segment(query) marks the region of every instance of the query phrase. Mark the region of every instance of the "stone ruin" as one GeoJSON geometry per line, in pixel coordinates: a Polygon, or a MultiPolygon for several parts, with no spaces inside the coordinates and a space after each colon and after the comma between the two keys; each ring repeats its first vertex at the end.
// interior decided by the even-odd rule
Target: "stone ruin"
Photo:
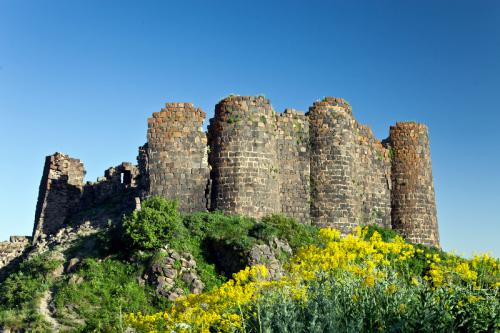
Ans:
{"type": "MultiPolygon", "coordinates": [[[[95,182],[84,183],[85,170],[81,162],[62,153],[56,153],[46,158],[36,210],[32,242],[36,242],[54,233],[69,223],[79,223],[75,216],[116,198],[121,211],[132,210],[145,198],[156,195],[178,200],[180,209],[184,213],[219,210],[229,214],[239,214],[259,218],[269,214],[280,213],[292,217],[305,224],[337,228],[345,233],[355,226],[373,224],[398,231],[409,241],[439,247],[439,238],[427,126],[413,122],[400,122],[390,128],[389,137],[382,141],[376,140],[370,128],[355,121],[350,105],[341,98],[328,97],[313,104],[306,114],[289,108],[282,113],[275,112],[268,99],[261,96],[229,96],[218,103],[206,133],[202,130],[206,114],[191,103],[167,103],[165,107],[148,119],[147,143],[140,147],[136,165],[125,163],[109,169],[95,182]]],[[[10,248],[6,242],[2,242],[2,248],[10,248]]]]}

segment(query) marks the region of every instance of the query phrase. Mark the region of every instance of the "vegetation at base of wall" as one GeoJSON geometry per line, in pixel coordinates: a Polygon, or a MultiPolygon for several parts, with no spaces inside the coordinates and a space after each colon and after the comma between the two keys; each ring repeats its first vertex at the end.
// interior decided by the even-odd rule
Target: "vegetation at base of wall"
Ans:
{"type": "MultiPolygon", "coordinates": [[[[331,331],[354,332],[390,331],[395,332],[419,331],[424,332],[444,331],[485,332],[499,330],[499,260],[484,255],[468,260],[428,247],[406,243],[396,232],[371,225],[358,230],[353,235],[343,236],[335,229],[321,229],[303,224],[281,215],[271,215],[260,220],[246,217],[204,212],[185,215],[179,214],[176,204],[160,198],[151,198],[143,203],[143,210],[126,215],[123,224],[111,223],[109,228],[95,235],[83,237],[64,253],[67,259],[77,257],[83,259],[70,271],[56,278],[53,272],[61,268],[61,261],[50,252],[27,259],[0,285],[0,327],[33,332],[48,332],[53,328],[39,312],[41,298],[48,290],[52,291],[55,310],[52,315],[62,328],[74,332],[119,332],[131,325],[139,332],[199,332],[318,332],[331,331]],[[173,303],[160,296],[143,279],[145,271],[166,254],[165,247],[181,253],[188,252],[196,259],[196,271],[206,287],[201,295],[190,295],[173,303]],[[295,253],[277,257],[284,262],[284,275],[278,280],[271,280],[264,266],[247,267],[249,253],[255,245],[272,243],[276,239],[287,242],[295,253]]],[[[188,290],[180,279],[174,286],[188,290]]]]}
{"type": "Polygon", "coordinates": [[[358,229],[352,234],[343,237],[338,230],[327,228],[319,231],[320,244],[302,247],[288,262],[284,276],[272,281],[265,266],[248,267],[237,273],[221,287],[198,295],[192,295],[178,300],[164,311],[153,314],[131,313],[126,316],[126,322],[139,332],[340,332],[494,332],[500,329],[500,301],[499,297],[500,277],[500,261],[487,255],[480,255],[468,260],[431,249],[426,250],[408,243],[398,236],[386,242],[376,230],[367,227],[358,229]],[[428,268],[419,275],[405,269],[412,260],[423,261],[428,268]]]}
{"type": "Polygon", "coordinates": [[[180,252],[187,252],[193,255],[198,265],[198,273],[208,289],[220,285],[223,280],[247,265],[248,252],[257,244],[268,243],[274,237],[288,242],[293,250],[305,245],[314,243],[317,238],[318,228],[301,224],[293,219],[280,215],[267,216],[260,221],[253,218],[234,215],[226,215],[220,212],[200,212],[182,216],[178,212],[175,202],[168,201],[160,197],[154,197],[145,201],[141,211],[136,211],[125,217],[123,225],[123,246],[130,244],[133,250],[158,250],[168,244],[168,247],[180,252]]]}
{"type": "Polygon", "coordinates": [[[397,232],[391,229],[388,229],[371,224],[366,226],[367,227],[366,231],[365,240],[369,240],[373,235],[376,231],[381,237],[384,242],[389,242],[393,240],[398,236],[397,232]]]}
{"type": "Polygon", "coordinates": [[[46,332],[49,326],[38,312],[39,303],[43,295],[50,287],[54,279],[52,272],[63,262],[53,257],[48,253],[44,254],[35,256],[23,262],[18,266],[17,270],[11,273],[5,280],[0,283],[0,325],[4,325],[9,327],[13,330],[22,329],[32,332],[46,332]]]}
{"type": "MultiPolygon", "coordinates": [[[[246,266],[248,253],[254,245],[270,242],[274,237],[287,240],[293,249],[313,243],[317,237],[318,228],[303,225],[292,219],[277,215],[267,217],[262,220],[239,216],[231,216],[218,212],[209,213],[205,212],[182,215],[178,212],[176,203],[157,197],[144,201],[141,211],[133,212],[123,218],[123,224],[110,222],[108,228],[94,235],[82,237],[64,252],[66,258],[83,258],[73,271],[56,278],[51,273],[63,263],[51,257],[50,252],[32,258],[22,263],[14,273],[0,285],[0,324],[13,329],[25,329],[35,332],[49,332],[52,328],[38,312],[41,296],[50,289],[53,293],[54,317],[61,327],[76,332],[114,332],[123,330],[123,314],[132,312],[155,313],[168,306],[169,301],[157,295],[152,287],[139,283],[145,272],[163,253],[165,246],[180,253],[191,253],[196,261],[196,269],[207,290],[217,289],[235,272],[246,266]],[[213,254],[218,251],[230,252],[235,255],[222,258],[213,254]]],[[[187,289],[179,279],[174,286],[187,289]]]]}
{"type": "Polygon", "coordinates": [[[292,218],[287,217],[283,215],[275,214],[263,218],[253,226],[250,232],[255,238],[266,241],[270,241],[273,237],[287,241],[293,250],[296,250],[307,245],[317,244],[319,242],[318,237],[319,228],[312,226],[302,224],[292,218]]]}

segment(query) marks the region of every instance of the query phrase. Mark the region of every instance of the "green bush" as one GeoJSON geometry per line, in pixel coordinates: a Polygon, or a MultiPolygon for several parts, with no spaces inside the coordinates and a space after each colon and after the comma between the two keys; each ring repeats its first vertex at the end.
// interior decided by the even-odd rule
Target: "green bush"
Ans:
{"type": "Polygon", "coordinates": [[[180,252],[189,252],[194,256],[198,264],[198,271],[203,281],[209,289],[220,284],[224,279],[248,265],[248,253],[255,244],[268,242],[275,237],[287,241],[294,250],[302,246],[317,242],[318,228],[301,224],[293,219],[280,215],[272,215],[264,218],[260,221],[253,218],[234,215],[226,215],[220,212],[199,212],[183,216],[178,213],[176,203],[159,197],[155,197],[145,201],[141,211],[136,211],[125,217],[122,228],[124,241],[131,244],[133,249],[152,250],[160,248],[167,244],[171,248],[180,252]]]}
{"type": "Polygon", "coordinates": [[[397,232],[391,229],[380,227],[376,225],[368,225],[367,228],[368,228],[367,233],[365,237],[365,240],[369,240],[372,236],[374,232],[376,232],[380,234],[384,242],[388,242],[395,238],[398,234],[397,232]]]}
{"type": "Polygon", "coordinates": [[[205,212],[199,212],[185,216],[184,221],[185,226],[193,236],[201,240],[210,239],[227,244],[231,246],[235,246],[244,250],[249,250],[256,241],[255,237],[250,237],[249,232],[256,223],[256,219],[234,215],[226,215],[220,212],[215,212],[211,213],[205,212]]]}
{"type": "Polygon", "coordinates": [[[257,241],[257,240],[249,235],[249,230],[255,225],[256,220],[252,218],[236,216],[226,215],[220,212],[209,213],[207,212],[198,212],[184,217],[184,224],[189,231],[199,248],[191,250],[197,261],[200,255],[203,263],[210,263],[215,265],[217,278],[211,277],[218,285],[223,279],[231,277],[233,273],[245,267],[247,263],[247,253],[257,241]]]}
{"type": "Polygon", "coordinates": [[[140,211],[134,211],[123,219],[123,229],[125,244],[129,243],[133,248],[147,250],[162,248],[165,244],[175,242],[179,237],[183,237],[187,231],[182,223],[182,219],[177,209],[177,202],[173,201],[168,201],[160,197],[154,197],[144,202],[140,211]]]}
{"type": "Polygon", "coordinates": [[[254,225],[250,232],[251,235],[262,240],[268,241],[275,237],[276,238],[287,241],[293,250],[295,250],[305,245],[318,244],[318,236],[319,228],[312,226],[302,224],[292,218],[278,214],[268,216],[264,217],[261,221],[254,225]]]}

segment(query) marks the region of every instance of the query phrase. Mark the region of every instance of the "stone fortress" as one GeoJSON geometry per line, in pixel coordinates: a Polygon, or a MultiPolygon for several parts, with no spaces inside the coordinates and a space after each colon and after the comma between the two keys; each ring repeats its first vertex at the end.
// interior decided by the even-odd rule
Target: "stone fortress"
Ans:
{"type": "MultiPolygon", "coordinates": [[[[358,225],[374,224],[396,230],[411,242],[439,247],[439,239],[427,126],[413,122],[400,122],[390,128],[389,137],[381,142],[375,138],[371,130],[354,119],[350,104],[340,98],[328,97],[314,103],[306,113],[287,108],[283,113],[275,113],[268,99],[261,96],[229,96],[218,103],[206,133],[202,127],[206,114],[191,103],[167,103],[165,107],[148,119],[147,143],[140,147],[136,165],[125,163],[109,169],[95,182],[84,183],[85,170],[82,162],[61,153],[47,156],[39,191],[32,242],[37,242],[55,233],[69,223],[77,223],[82,212],[95,210],[111,201],[122,212],[139,208],[141,200],[156,195],[178,200],[181,212],[209,211],[220,210],[229,214],[239,214],[259,218],[269,214],[280,213],[294,218],[303,223],[337,228],[345,232],[358,225]]],[[[26,241],[15,237],[15,248],[26,241]]],[[[9,242],[1,242],[0,247],[9,248],[9,242]]]]}

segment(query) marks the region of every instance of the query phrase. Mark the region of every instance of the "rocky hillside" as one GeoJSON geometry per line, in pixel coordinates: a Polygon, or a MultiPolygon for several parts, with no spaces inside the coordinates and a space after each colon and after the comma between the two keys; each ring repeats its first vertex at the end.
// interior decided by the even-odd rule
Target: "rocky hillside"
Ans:
{"type": "Polygon", "coordinates": [[[280,332],[381,331],[404,332],[413,331],[434,332],[438,331],[491,332],[499,329],[499,260],[487,256],[478,256],[469,260],[445,253],[437,249],[407,243],[393,231],[373,227],[359,228],[350,235],[342,235],[334,229],[321,229],[301,224],[283,216],[269,216],[259,220],[251,218],[213,213],[179,214],[176,203],[157,198],[144,201],[142,208],[121,218],[111,210],[88,212],[83,224],[68,225],[55,235],[26,248],[19,260],[1,268],[0,291],[0,332],[214,332],[280,332]],[[103,223],[103,216],[109,217],[109,224],[103,223]]]}

